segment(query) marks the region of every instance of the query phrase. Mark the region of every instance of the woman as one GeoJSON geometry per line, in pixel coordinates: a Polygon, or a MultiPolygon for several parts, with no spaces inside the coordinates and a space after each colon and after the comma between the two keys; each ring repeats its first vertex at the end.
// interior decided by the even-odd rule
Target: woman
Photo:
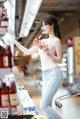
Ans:
{"type": "Polygon", "coordinates": [[[33,54],[34,52],[38,52],[39,55],[41,60],[42,72],[42,81],[43,79],[42,88],[42,95],[41,100],[40,107],[42,114],[46,115],[48,119],[61,119],[61,117],[53,110],[51,105],[52,103],[53,97],[55,94],[57,90],[58,90],[62,83],[62,73],[60,69],[57,64],[62,62],[62,56],[61,43],[59,38],[57,38],[61,36],[60,35],[59,31],[56,17],[52,16],[54,15],[51,15],[47,16],[43,18],[42,29],[44,33],[44,34],[48,34],[48,38],[44,39],[40,40],[42,41],[35,40],[33,44],[34,44],[32,48],[28,49],[22,46],[16,41],[15,42],[16,46],[23,52],[27,55],[28,54],[33,54]]]}

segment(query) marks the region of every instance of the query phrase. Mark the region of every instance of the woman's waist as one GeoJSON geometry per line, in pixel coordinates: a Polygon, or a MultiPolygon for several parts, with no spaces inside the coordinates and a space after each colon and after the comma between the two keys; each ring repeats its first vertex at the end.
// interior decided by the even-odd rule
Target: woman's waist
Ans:
{"type": "Polygon", "coordinates": [[[42,72],[43,71],[45,71],[49,69],[55,69],[60,67],[56,64],[58,63],[56,63],[51,59],[42,58],[41,61],[42,72]]]}
{"type": "Polygon", "coordinates": [[[56,66],[58,67],[48,69],[42,70],[42,73],[47,74],[50,72],[52,72],[56,71],[56,73],[61,73],[62,75],[62,72],[60,68],[61,67],[56,66]]]}
{"type": "Polygon", "coordinates": [[[50,70],[56,70],[60,69],[58,65],[48,65],[50,66],[46,65],[44,66],[42,66],[42,72],[50,70]]]}

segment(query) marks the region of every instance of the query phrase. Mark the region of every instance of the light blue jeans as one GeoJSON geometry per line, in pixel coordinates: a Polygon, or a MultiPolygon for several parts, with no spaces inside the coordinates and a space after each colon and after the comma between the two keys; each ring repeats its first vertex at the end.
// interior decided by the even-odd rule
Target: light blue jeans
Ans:
{"type": "Polygon", "coordinates": [[[58,68],[54,68],[56,69],[52,69],[42,72],[42,80],[43,78],[42,85],[42,96],[40,104],[40,109],[42,113],[42,114],[47,115],[45,116],[49,119],[61,119],[61,118],[58,114],[58,113],[53,110],[52,107],[52,103],[53,97],[61,85],[62,83],[63,78],[61,70],[58,68]]]}

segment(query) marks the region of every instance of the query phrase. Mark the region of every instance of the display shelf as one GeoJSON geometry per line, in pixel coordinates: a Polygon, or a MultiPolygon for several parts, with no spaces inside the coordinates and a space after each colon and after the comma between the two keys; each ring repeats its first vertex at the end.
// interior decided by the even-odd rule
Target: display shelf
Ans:
{"type": "Polygon", "coordinates": [[[7,29],[7,27],[5,26],[0,26],[0,37],[1,37],[6,33],[7,29]]]}
{"type": "Polygon", "coordinates": [[[5,75],[6,75],[11,73],[11,68],[0,68],[0,79],[3,79],[5,75]]]}
{"type": "MultiPolygon", "coordinates": [[[[17,94],[20,107],[19,105],[20,109],[19,109],[22,114],[25,115],[29,115],[27,114],[32,115],[36,114],[36,106],[33,101],[30,95],[29,94],[28,90],[25,89],[23,85],[18,85],[18,83],[16,86],[17,90],[17,94]]],[[[18,110],[17,109],[17,111],[18,111],[18,110]]]]}

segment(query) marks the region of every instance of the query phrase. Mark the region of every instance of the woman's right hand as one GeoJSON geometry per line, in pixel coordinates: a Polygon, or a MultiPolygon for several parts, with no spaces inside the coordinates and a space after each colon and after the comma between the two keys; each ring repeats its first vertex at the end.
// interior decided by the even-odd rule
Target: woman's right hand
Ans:
{"type": "Polygon", "coordinates": [[[47,50],[47,45],[42,41],[37,38],[36,37],[33,43],[33,45],[35,45],[39,48],[45,51],[47,50]]]}

